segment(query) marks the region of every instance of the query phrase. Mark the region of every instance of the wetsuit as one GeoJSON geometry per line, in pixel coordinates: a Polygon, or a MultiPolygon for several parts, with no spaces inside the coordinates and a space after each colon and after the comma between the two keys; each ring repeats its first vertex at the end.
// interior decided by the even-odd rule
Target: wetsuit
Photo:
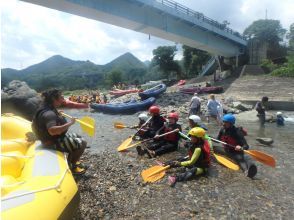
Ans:
{"type": "Polygon", "coordinates": [[[142,138],[153,138],[156,134],[157,131],[161,128],[162,128],[166,120],[165,119],[165,118],[159,115],[154,115],[150,120],[148,124],[148,128],[146,132],[143,134],[142,138]]]}
{"type": "Polygon", "coordinates": [[[210,146],[208,140],[204,140],[200,142],[202,143],[197,144],[191,143],[192,142],[188,143],[187,144],[189,148],[189,156],[188,160],[180,162],[180,166],[187,167],[186,171],[177,175],[176,176],[176,181],[186,181],[198,175],[205,173],[210,164],[210,146]]]}
{"type": "Polygon", "coordinates": [[[262,102],[257,102],[255,108],[255,109],[257,112],[258,113],[257,116],[259,118],[260,126],[263,127],[265,123],[266,118],[265,111],[265,107],[262,102]]]}
{"type": "MultiPolygon", "coordinates": [[[[178,147],[178,142],[180,138],[180,136],[178,132],[175,132],[162,137],[161,139],[156,141],[148,147],[149,150],[153,150],[157,156],[166,153],[174,151],[176,151],[178,147]]],[[[180,125],[176,123],[174,124],[167,123],[159,130],[158,130],[157,134],[170,132],[176,129],[179,129],[179,131],[183,131],[182,130],[180,125]]]]}
{"type": "MultiPolygon", "coordinates": [[[[234,146],[240,145],[244,150],[248,150],[250,148],[249,147],[246,140],[245,139],[241,128],[237,128],[233,126],[227,129],[223,128],[219,131],[219,133],[217,139],[234,146]]],[[[214,152],[229,156],[231,158],[237,162],[243,171],[247,171],[251,166],[255,166],[256,167],[251,158],[247,155],[245,155],[243,151],[237,151],[233,148],[228,146],[229,145],[225,145],[222,147],[218,146],[214,147],[214,152]]]]}

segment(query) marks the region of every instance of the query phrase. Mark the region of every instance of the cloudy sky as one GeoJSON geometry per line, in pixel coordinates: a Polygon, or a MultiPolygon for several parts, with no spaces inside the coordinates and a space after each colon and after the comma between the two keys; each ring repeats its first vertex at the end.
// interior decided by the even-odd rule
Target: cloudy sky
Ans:
{"type": "MultiPolygon", "coordinates": [[[[74,60],[89,60],[97,64],[104,64],[109,62],[118,56],[127,52],[131,52],[141,60],[150,60],[152,57],[152,50],[161,45],[175,45],[175,43],[151,36],[150,41],[148,35],[139,33],[96,21],[68,14],[39,6],[15,0],[1,0],[1,68],[8,68],[22,69],[33,64],[43,61],[53,55],[59,54],[74,60]]],[[[290,24],[294,22],[294,0],[283,0],[279,1],[273,0],[176,0],[176,1],[196,11],[202,12],[207,16],[221,22],[225,20],[229,21],[231,28],[241,32],[256,19],[265,19],[265,12],[267,8],[268,19],[276,19],[280,20],[284,28],[288,29],[290,24]]],[[[181,57],[180,51],[177,57],[181,57]]]]}

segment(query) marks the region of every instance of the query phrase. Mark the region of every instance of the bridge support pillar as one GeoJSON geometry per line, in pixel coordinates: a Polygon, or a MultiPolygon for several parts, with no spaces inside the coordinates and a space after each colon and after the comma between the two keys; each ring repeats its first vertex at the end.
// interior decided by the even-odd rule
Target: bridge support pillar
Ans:
{"type": "Polygon", "coordinates": [[[239,55],[236,55],[236,69],[238,67],[239,63],[239,55]]]}

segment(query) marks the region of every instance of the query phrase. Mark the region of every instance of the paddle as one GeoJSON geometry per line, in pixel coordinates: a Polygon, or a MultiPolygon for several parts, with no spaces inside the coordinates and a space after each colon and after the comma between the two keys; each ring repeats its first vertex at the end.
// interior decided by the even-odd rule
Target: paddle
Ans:
{"type": "MultiPolygon", "coordinates": [[[[76,121],[80,124],[82,131],[83,131],[89,135],[89,136],[93,137],[95,133],[95,120],[93,118],[86,116],[79,119],[76,119],[76,121]]],[[[59,112],[64,116],[69,118],[73,118],[73,117],[64,113],[65,112],[59,112]]]]}
{"type": "Polygon", "coordinates": [[[122,129],[127,128],[133,129],[136,127],[133,127],[127,126],[120,122],[115,122],[114,125],[114,127],[118,129],[122,129]]]}
{"type": "MultiPolygon", "coordinates": [[[[271,156],[267,154],[260,151],[254,150],[241,150],[244,152],[250,155],[256,160],[266,165],[273,167],[275,167],[276,163],[274,158],[271,156]]],[[[235,148],[235,146],[231,145],[216,139],[211,138],[212,141],[226,145],[230,147],[235,148]]]]}
{"type": "MultiPolygon", "coordinates": [[[[236,171],[240,169],[238,165],[233,162],[222,155],[217,154],[213,152],[213,154],[215,158],[218,162],[226,167],[236,171]]],[[[192,140],[189,137],[181,132],[179,132],[181,136],[189,140],[192,140]]]]}
{"type": "MultiPolygon", "coordinates": [[[[155,138],[151,138],[144,140],[131,145],[124,145],[122,144],[128,140],[127,138],[117,149],[117,151],[123,151],[125,150],[133,147],[143,143],[146,142],[153,140],[155,138]]],[[[156,136],[159,138],[167,135],[172,133],[179,132],[179,130],[177,129],[174,130],[163,134],[156,136]]]]}
{"type": "Polygon", "coordinates": [[[137,135],[140,130],[142,130],[143,127],[150,121],[152,117],[150,117],[140,128],[135,134],[131,136],[121,143],[121,145],[116,149],[119,151],[123,151],[127,149],[128,149],[128,145],[130,145],[132,141],[134,136],[137,135]]]}
{"type": "Polygon", "coordinates": [[[165,171],[171,167],[169,166],[170,165],[166,166],[155,165],[157,166],[152,166],[152,167],[142,171],[141,174],[142,177],[144,182],[155,182],[160,179],[164,177],[165,175],[165,171]]]}

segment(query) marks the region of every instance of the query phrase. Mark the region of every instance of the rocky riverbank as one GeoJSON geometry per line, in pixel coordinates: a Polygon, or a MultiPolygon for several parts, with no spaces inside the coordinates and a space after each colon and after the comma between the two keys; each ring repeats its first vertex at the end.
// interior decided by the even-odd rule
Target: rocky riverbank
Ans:
{"type": "MultiPolygon", "coordinates": [[[[256,121],[247,121],[246,117],[253,117],[254,112],[241,110],[237,107],[240,103],[232,103],[237,100],[226,100],[220,95],[216,96],[223,101],[225,108],[239,113],[238,124],[246,127],[248,131],[247,141],[254,148],[275,156],[278,166],[274,169],[258,163],[258,173],[254,181],[248,178],[240,171],[233,171],[226,168],[213,161],[212,166],[206,176],[199,177],[188,182],[178,183],[173,189],[168,186],[166,177],[156,183],[150,184],[143,183],[140,174],[142,170],[156,164],[156,160],[164,161],[186,153],[185,149],[153,159],[137,156],[136,150],[132,149],[125,153],[118,153],[116,149],[117,145],[111,145],[111,138],[109,137],[109,147],[99,154],[87,153],[83,156],[83,162],[89,166],[86,174],[77,180],[81,195],[81,204],[75,219],[292,219],[294,202],[293,203],[294,190],[291,184],[293,180],[294,166],[292,162],[294,151],[292,144],[294,140],[293,134],[294,128],[288,125],[284,128],[277,129],[274,123],[267,125],[264,132],[265,136],[273,138],[274,143],[268,146],[260,144],[255,140],[259,134],[259,128],[256,121]]],[[[187,128],[187,119],[188,107],[191,96],[178,93],[174,88],[169,88],[167,92],[157,100],[157,104],[162,107],[163,112],[178,111],[182,117],[180,123],[187,128]]],[[[215,123],[207,124],[210,136],[216,136],[219,127],[215,123]]],[[[111,101],[127,101],[130,97],[137,98],[135,94],[130,94],[111,101]]],[[[166,176],[181,170],[181,168],[169,170],[166,176]]],[[[98,139],[91,142],[92,147],[101,143],[98,139]]],[[[204,104],[206,103],[208,95],[201,95],[204,104]]],[[[127,136],[119,135],[122,142],[127,136]]],[[[205,113],[205,104],[201,110],[205,113]]],[[[132,121],[136,121],[135,114],[132,121]]],[[[100,130],[101,135],[104,130],[100,130]]]]}

